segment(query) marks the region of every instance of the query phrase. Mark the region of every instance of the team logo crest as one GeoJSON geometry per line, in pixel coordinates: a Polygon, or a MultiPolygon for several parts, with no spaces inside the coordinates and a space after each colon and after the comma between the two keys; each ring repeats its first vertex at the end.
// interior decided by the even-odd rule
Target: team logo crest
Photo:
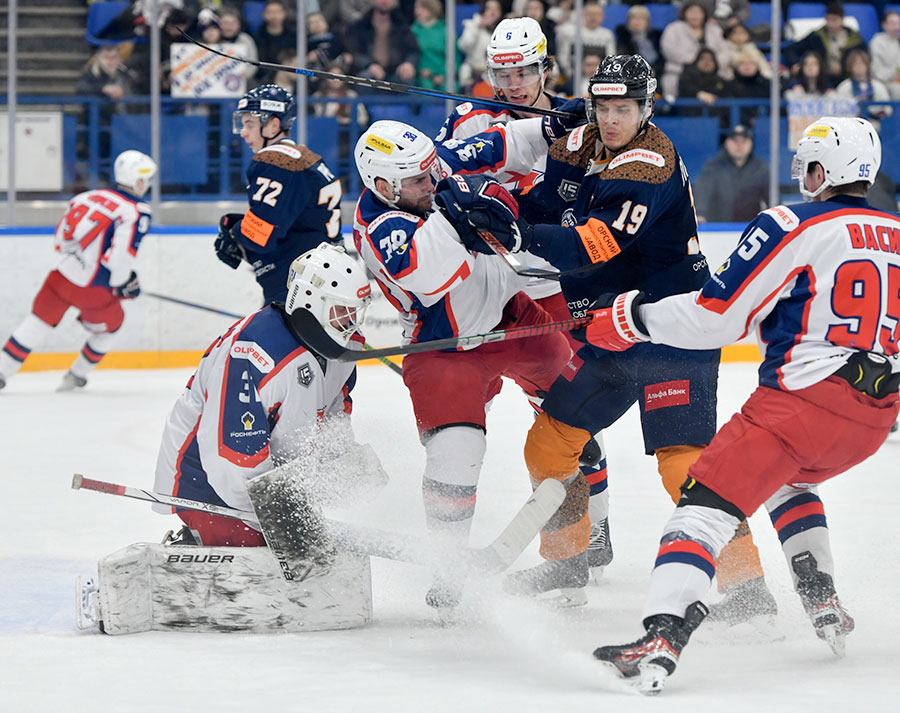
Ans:
{"type": "Polygon", "coordinates": [[[579,186],[579,183],[564,178],[560,183],[557,190],[560,197],[566,202],[573,202],[576,198],[579,186]]]}
{"type": "Polygon", "coordinates": [[[304,387],[308,388],[313,380],[314,375],[308,363],[297,368],[297,377],[298,383],[304,387]]]}

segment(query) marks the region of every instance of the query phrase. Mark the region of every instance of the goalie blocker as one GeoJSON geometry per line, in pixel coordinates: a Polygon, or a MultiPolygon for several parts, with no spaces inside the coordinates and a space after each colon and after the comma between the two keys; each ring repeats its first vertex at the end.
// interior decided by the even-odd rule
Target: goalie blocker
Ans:
{"type": "Polygon", "coordinates": [[[80,629],[99,627],[101,632],[114,635],[147,631],[250,632],[294,632],[349,629],[366,625],[372,618],[372,595],[369,557],[346,552],[337,552],[327,566],[310,562],[295,566],[295,579],[286,581],[267,548],[205,547],[140,543],[131,545],[99,560],[97,577],[78,581],[77,618],[80,629]]]}

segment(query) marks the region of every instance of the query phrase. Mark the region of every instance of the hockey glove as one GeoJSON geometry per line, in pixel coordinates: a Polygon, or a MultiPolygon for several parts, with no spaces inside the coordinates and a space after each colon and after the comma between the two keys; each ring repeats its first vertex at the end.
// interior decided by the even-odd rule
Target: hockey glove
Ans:
{"type": "Polygon", "coordinates": [[[436,187],[435,202],[439,210],[455,228],[464,246],[471,250],[491,255],[495,253],[479,233],[490,235],[507,250],[514,251],[522,248],[522,235],[516,223],[518,216],[518,205],[512,195],[494,179],[481,175],[467,175],[457,174],[441,180],[436,187]]]}
{"type": "Polygon", "coordinates": [[[562,137],[579,126],[587,123],[586,102],[585,97],[576,97],[565,102],[554,109],[558,111],[568,113],[569,117],[564,119],[553,116],[544,117],[542,125],[542,133],[549,144],[562,137]]]}
{"type": "Polygon", "coordinates": [[[217,257],[224,263],[233,269],[237,268],[246,257],[244,250],[238,243],[233,234],[234,229],[238,227],[243,216],[242,214],[231,213],[221,216],[219,223],[219,233],[214,243],[214,247],[217,257]]]}
{"type": "Polygon", "coordinates": [[[120,299],[134,299],[141,293],[138,277],[135,271],[132,271],[125,283],[111,288],[112,295],[120,299]]]}
{"type": "Polygon", "coordinates": [[[650,340],[646,327],[640,317],[639,308],[644,300],[644,294],[636,289],[616,296],[604,294],[592,304],[588,313],[592,318],[586,329],[586,340],[593,345],[611,351],[624,351],[636,343],[650,340]]]}

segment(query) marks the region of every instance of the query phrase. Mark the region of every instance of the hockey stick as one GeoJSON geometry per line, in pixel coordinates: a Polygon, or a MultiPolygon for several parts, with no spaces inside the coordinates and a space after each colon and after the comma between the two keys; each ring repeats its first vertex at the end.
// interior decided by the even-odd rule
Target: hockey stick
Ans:
{"type": "Polygon", "coordinates": [[[591,318],[583,318],[512,328],[473,335],[456,337],[412,343],[408,345],[376,349],[369,353],[359,352],[345,348],[330,338],[313,315],[301,307],[293,312],[290,318],[295,328],[307,345],[324,357],[341,361],[357,361],[373,357],[401,355],[438,350],[446,350],[507,340],[541,336],[555,332],[570,331],[585,327],[591,322],[591,318]]]}
{"type": "MultiPolygon", "coordinates": [[[[487,547],[469,550],[467,559],[473,569],[485,574],[499,573],[511,565],[558,509],[565,497],[565,488],[559,481],[547,480],[540,484],[502,532],[487,547]]],[[[326,519],[327,530],[336,542],[349,551],[395,560],[427,565],[435,561],[435,557],[424,538],[357,526],[326,519]]],[[[230,518],[257,523],[256,513],[167,495],[137,488],[85,478],[82,474],[74,474],[71,487],[76,490],[82,489],[214,514],[230,518]]]]}
{"type": "Polygon", "coordinates": [[[406,94],[414,94],[441,99],[453,99],[463,102],[509,109],[516,111],[568,119],[576,115],[561,111],[532,106],[526,107],[502,100],[483,98],[424,88],[381,80],[358,77],[267,62],[250,60],[223,52],[200,42],[178,28],[180,33],[190,42],[208,51],[229,59],[256,66],[294,73],[310,77],[337,80],[352,85],[406,94]]]}
{"type": "MultiPolygon", "coordinates": [[[[141,290],[143,294],[160,300],[174,303],[236,319],[243,319],[242,315],[177,298],[145,290],[141,290]]],[[[373,357],[388,367],[398,375],[402,375],[402,368],[398,365],[384,357],[373,357]]],[[[374,351],[375,348],[365,342],[363,348],[367,351],[374,351]]]]}
{"type": "Polygon", "coordinates": [[[477,227],[472,224],[473,228],[485,243],[493,250],[495,254],[501,257],[516,274],[527,277],[533,277],[552,280],[558,280],[564,276],[582,273],[594,270],[600,267],[604,263],[592,264],[564,271],[553,271],[525,266],[517,257],[495,238],[493,234],[477,227]]]}

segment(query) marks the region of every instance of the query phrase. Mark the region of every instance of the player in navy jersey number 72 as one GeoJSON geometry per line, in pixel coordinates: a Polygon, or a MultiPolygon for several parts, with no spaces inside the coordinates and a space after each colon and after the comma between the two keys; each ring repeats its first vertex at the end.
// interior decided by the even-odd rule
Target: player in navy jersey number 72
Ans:
{"type": "Polygon", "coordinates": [[[295,257],[323,242],[342,245],[340,211],[341,183],[319,156],[305,146],[296,144],[288,137],[296,115],[296,103],[291,93],[278,85],[264,85],[253,89],[240,99],[233,117],[233,132],[240,135],[255,154],[247,170],[249,208],[244,214],[225,214],[220,220],[218,237],[215,242],[216,255],[234,270],[243,262],[249,263],[263,292],[264,302],[284,301],[289,268],[295,257]]]}
{"type": "Polygon", "coordinates": [[[140,288],[134,262],[143,237],[150,230],[151,218],[150,206],[140,200],[150,187],[158,168],[149,156],[134,150],[121,152],[114,162],[113,171],[116,188],[93,190],[81,193],[72,198],[55,232],[54,247],[59,256],[56,266],[48,275],[34,300],[31,312],[6,341],[0,354],[0,389],[15,374],[30,354],[46,340],[70,308],[78,309],[80,323],[90,333],[77,358],[63,378],[59,391],[68,391],[85,386],[87,375],[107,353],[124,321],[122,302],[139,296],[140,288]]]}
{"type": "Polygon", "coordinates": [[[736,415],[725,424],[689,471],[677,509],[665,527],[644,609],[646,635],[632,644],[600,647],[594,654],[627,677],[640,676],[645,692],[657,693],[673,670],[691,633],[704,615],[701,601],[715,572],[716,557],[739,523],[764,504],[777,531],[797,591],[816,632],[840,657],[854,624],[837,596],[825,512],[815,486],[865,460],[883,444],[900,409],[900,216],[871,208],[865,197],[881,165],[881,142],[870,122],[854,117],[824,117],[807,127],[797,149],[792,170],[808,203],[778,206],[761,212],[747,227],[737,248],[699,290],[644,304],[637,289],[616,296],[609,307],[597,310],[587,330],[587,340],[605,349],[622,350],[646,341],[689,349],[707,349],[730,343],[754,330],[764,353],[759,386],[736,415]]]}

